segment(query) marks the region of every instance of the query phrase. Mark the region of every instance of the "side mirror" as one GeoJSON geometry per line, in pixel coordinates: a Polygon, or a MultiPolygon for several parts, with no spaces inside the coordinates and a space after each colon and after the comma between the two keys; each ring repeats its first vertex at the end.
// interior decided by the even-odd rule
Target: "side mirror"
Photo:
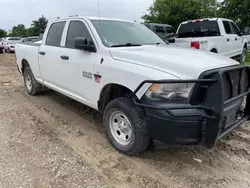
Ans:
{"type": "Polygon", "coordinates": [[[96,49],[92,41],[91,41],[86,38],[80,37],[76,37],[74,40],[74,45],[76,49],[79,49],[91,52],[96,52],[96,49]]]}
{"type": "Polygon", "coordinates": [[[165,40],[168,42],[171,43],[175,43],[175,38],[170,38],[165,40]]]}
{"type": "Polygon", "coordinates": [[[245,35],[245,31],[241,30],[242,31],[238,31],[236,34],[239,36],[241,36],[245,35]]]}

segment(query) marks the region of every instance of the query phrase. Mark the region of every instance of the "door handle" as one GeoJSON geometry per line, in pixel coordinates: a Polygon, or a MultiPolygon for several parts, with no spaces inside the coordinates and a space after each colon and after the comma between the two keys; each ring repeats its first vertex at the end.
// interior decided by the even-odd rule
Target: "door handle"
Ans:
{"type": "Polygon", "coordinates": [[[64,60],[69,60],[69,56],[68,56],[63,55],[59,57],[64,60]]]}
{"type": "Polygon", "coordinates": [[[235,38],[235,41],[239,40],[237,39],[239,38],[235,38]]]}
{"type": "Polygon", "coordinates": [[[46,53],[42,51],[40,51],[39,54],[41,55],[45,55],[46,53]]]}
{"type": "Polygon", "coordinates": [[[228,38],[227,41],[228,42],[231,40],[228,38]]]}

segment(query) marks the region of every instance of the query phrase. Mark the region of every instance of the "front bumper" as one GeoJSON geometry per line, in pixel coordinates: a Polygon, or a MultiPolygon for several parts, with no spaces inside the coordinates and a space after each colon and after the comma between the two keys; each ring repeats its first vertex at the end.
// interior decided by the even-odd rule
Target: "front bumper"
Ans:
{"type": "Polygon", "coordinates": [[[229,133],[237,127],[241,125],[249,119],[250,111],[250,89],[249,84],[245,90],[235,94],[233,87],[236,87],[236,84],[240,87],[241,79],[235,79],[239,82],[234,84],[229,76],[227,81],[233,83],[231,88],[232,96],[229,98],[225,98],[226,94],[225,79],[229,73],[239,71],[241,78],[243,71],[247,72],[248,83],[250,83],[250,68],[247,66],[236,66],[234,67],[224,68],[203,73],[198,80],[173,80],[145,81],[135,90],[135,94],[139,91],[142,86],[147,83],[195,83],[196,85],[190,100],[189,104],[166,104],[151,101],[151,100],[144,96],[140,100],[134,99],[134,103],[139,106],[143,107],[147,115],[149,131],[151,138],[171,144],[177,144],[188,145],[201,144],[209,148],[215,147],[216,141],[229,133]],[[241,108],[242,101],[245,96],[247,96],[246,107],[243,112],[241,108]],[[201,96],[203,96],[203,100],[201,100],[201,96]]]}

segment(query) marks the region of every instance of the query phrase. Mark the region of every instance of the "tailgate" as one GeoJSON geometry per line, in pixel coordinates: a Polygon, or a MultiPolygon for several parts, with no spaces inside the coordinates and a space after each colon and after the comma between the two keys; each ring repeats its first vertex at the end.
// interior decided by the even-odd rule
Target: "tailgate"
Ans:
{"type": "Polygon", "coordinates": [[[180,47],[186,48],[190,48],[191,46],[191,44],[192,38],[176,38],[175,43],[173,45],[180,47]]]}

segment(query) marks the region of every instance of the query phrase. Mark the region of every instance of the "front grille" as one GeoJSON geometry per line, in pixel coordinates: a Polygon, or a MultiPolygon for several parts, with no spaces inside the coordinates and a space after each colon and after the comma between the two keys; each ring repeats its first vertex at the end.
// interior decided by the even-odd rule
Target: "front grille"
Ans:
{"type": "Polygon", "coordinates": [[[239,70],[234,70],[227,72],[226,72],[222,75],[222,79],[223,91],[224,101],[226,101],[234,97],[247,91],[249,87],[249,79],[247,73],[245,69],[237,69],[239,70]]]}
{"type": "MultiPolygon", "coordinates": [[[[248,91],[250,84],[249,86],[250,80],[249,82],[250,76],[248,78],[249,71],[250,71],[248,67],[244,67],[240,68],[239,66],[235,66],[233,67],[225,68],[221,68],[207,71],[201,74],[199,78],[200,79],[218,79],[219,83],[218,81],[219,86],[217,87],[222,87],[220,91],[216,91],[218,92],[217,96],[220,97],[221,93],[223,93],[223,96],[224,102],[238,95],[248,91]],[[225,69],[227,70],[228,68],[228,71],[224,71],[225,69]]],[[[202,104],[206,101],[208,90],[210,87],[210,85],[206,85],[202,84],[198,83],[200,84],[196,84],[191,97],[190,99],[190,103],[194,105],[197,104],[202,104]]]]}

